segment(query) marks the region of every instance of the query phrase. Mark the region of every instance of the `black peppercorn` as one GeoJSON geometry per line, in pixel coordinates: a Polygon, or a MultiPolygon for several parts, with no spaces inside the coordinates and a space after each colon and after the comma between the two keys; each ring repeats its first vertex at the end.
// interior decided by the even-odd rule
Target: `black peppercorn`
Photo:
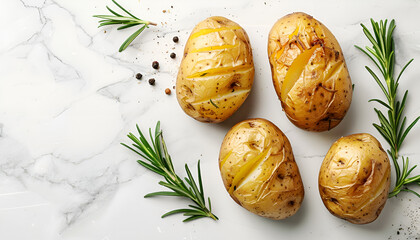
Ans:
{"type": "Polygon", "coordinates": [[[155,79],[154,78],[150,78],[152,79],[148,79],[150,80],[148,81],[150,85],[155,85],[155,79]]]}
{"type": "Polygon", "coordinates": [[[157,61],[153,61],[152,63],[152,67],[155,69],[159,69],[159,63],[157,61]]]}
{"type": "Polygon", "coordinates": [[[180,39],[176,36],[173,37],[173,42],[177,43],[179,40],[180,39]]]}
{"type": "Polygon", "coordinates": [[[173,60],[176,56],[176,54],[175,53],[171,53],[170,56],[173,60]]]}
{"type": "Polygon", "coordinates": [[[139,80],[142,79],[142,74],[141,73],[137,73],[135,77],[137,77],[135,78],[139,80]]]}

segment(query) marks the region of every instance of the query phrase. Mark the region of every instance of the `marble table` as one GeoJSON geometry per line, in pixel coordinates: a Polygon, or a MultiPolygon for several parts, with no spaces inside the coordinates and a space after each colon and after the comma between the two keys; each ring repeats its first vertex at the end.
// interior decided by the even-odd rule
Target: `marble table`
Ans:
{"type": "MultiPolygon", "coordinates": [[[[364,131],[374,135],[386,146],[385,142],[371,125],[377,118],[372,108],[378,105],[367,101],[373,97],[381,96],[380,90],[363,66],[373,64],[355,48],[354,44],[365,46],[367,42],[359,23],[368,24],[371,17],[377,20],[387,18],[396,20],[397,69],[410,59],[416,58],[401,80],[401,89],[411,89],[406,113],[409,120],[420,114],[420,26],[420,0],[392,1],[386,0],[322,1],[220,0],[204,1],[182,0],[120,0],[121,4],[142,18],[159,23],[157,27],[147,29],[125,52],[119,53],[117,48],[133,30],[118,31],[112,27],[97,29],[97,21],[92,15],[106,13],[105,5],[113,6],[110,0],[4,0],[0,17],[0,158],[0,239],[94,239],[103,240],[126,239],[333,239],[420,239],[420,199],[411,194],[403,193],[396,198],[389,199],[380,217],[373,223],[361,226],[351,224],[332,216],[323,205],[318,193],[317,178],[319,167],[332,142],[342,136],[364,131]],[[295,127],[286,119],[272,85],[267,53],[267,35],[273,23],[279,18],[294,11],[302,11],[310,14],[328,26],[341,44],[355,88],[352,105],[345,119],[336,129],[322,133],[306,132],[295,127]],[[174,86],[183,48],[194,25],[203,19],[215,15],[225,16],[241,24],[249,35],[253,49],[256,73],[252,93],[236,114],[222,124],[206,124],[198,122],[187,116],[178,105],[175,94],[167,95],[163,91],[174,86]],[[251,214],[232,201],[223,187],[217,164],[220,144],[228,129],[241,120],[254,117],[267,118],[281,128],[291,141],[305,187],[305,197],[302,207],[296,215],[283,221],[273,221],[251,214]],[[160,217],[164,212],[184,206],[188,201],[164,198],[146,199],[142,197],[147,193],[162,189],[157,184],[159,177],[147,171],[136,163],[137,156],[121,146],[120,142],[128,142],[127,133],[134,130],[137,123],[144,130],[155,125],[160,119],[168,146],[177,170],[182,173],[184,162],[194,169],[201,159],[206,194],[212,197],[214,212],[221,218],[217,222],[207,219],[182,224],[182,216],[160,217]],[[160,62],[160,70],[154,70],[150,64],[155,60],[160,62]],[[157,83],[153,87],[147,83],[148,78],[155,78],[157,83]],[[140,81],[134,77],[139,72],[144,75],[140,81]],[[176,60],[169,57],[171,52],[178,54],[176,60]],[[181,40],[177,43],[171,41],[175,35],[181,40]]],[[[412,164],[420,164],[420,124],[409,135],[402,150],[403,155],[410,157],[412,164]]]]}

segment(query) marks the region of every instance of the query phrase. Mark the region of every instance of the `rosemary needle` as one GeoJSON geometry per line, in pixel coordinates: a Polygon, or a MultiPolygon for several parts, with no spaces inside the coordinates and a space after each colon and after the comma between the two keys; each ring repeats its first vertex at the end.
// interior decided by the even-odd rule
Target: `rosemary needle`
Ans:
{"type": "Polygon", "coordinates": [[[211,98],[210,101],[210,102],[214,107],[219,108],[219,106],[215,104],[212,100],[211,98]]]}
{"type": "Polygon", "coordinates": [[[369,57],[375,64],[385,80],[381,80],[367,65],[366,68],[380,87],[386,98],[387,102],[377,99],[372,99],[369,101],[374,101],[380,104],[387,109],[387,115],[375,108],[380,124],[373,123],[373,125],[389,144],[391,149],[387,151],[391,157],[394,164],[396,175],[396,181],[394,189],[389,193],[389,197],[393,197],[397,195],[402,191],[411,192],[420,198],[420,194],[407,187],[410,185],[416,185],[420,186],[420,174],[411,178],[410,173],[415,169],[417,165],[409,168],[409,158],[401,156],[402,168],[398,162],[399,156],[399,151],[405,138],[410,131],[419,120],[420,116],[414,119],[408,127],[405,126],[407,119],[403,114],[405,107],[408,94],[408,89],[400,102],[397,96],[397,91],[401,75],[413,60],[408,61],[400,71],[397,78],[394,78],[395,64],[395,54],[393,32],[396,26],[393,19],[388,26],[388,20],[376,22],[371,18],[371,23],[374,35],[362,24],[363,32],[374,47],[366,47],[366,50],[359,47],[355,46],[369,57]]]}
{"type": "Polygon", "coordinates": [[[123,25],[119,27],[116,30],[120,30],[140,25],[141,27],[126,39],[123,43],[119,49],[119,53],[120,52],[124,51],[133,41],[142,32],[151,25],[156,26],[157,24],[152,22],[143,20],[138,18],[132,14],[124,8],[114,0],[111,1],[123,11],[128,14],[128,16],[124,16],[118,13],[107,6],[106,7],[112,15],[95,15],[92,17],[100,18],[98,27],[101,27],[109,25],[123,25]]]}
{"type": "Polygon", "coordinates": [[[188,176],[183,180],[177,175],[174,169],[172,161],[167,149],[160,127],[160,122],[157,122],[153,138],[151,129],[149,127],[150,144],[147,140],[137,125],[137,130],[139,134],[139,138],[130,132],[127,136],[133,141],[132,147],[122,143],[121,144],[141,156],[141,157],[147,161],[138,160],[138,163],[144,167],[164,177],[165,181],[161,181],[158,183],[172,191],[162,191],[151,193],[145,195],[146,198],[156,196],[174,196],[185,197],[191,200],[194,203],[187,208],[178,209],[170,211],[161,216],[163,218],[172,214],[182,213],[187,217],[184,222],[206,217],[218,220],[217,216],[212,213],[212,210],[210,198],[208,198],[208,208],[206,204],[201,176],[200,161],[198,161],[197,169],[198,173],[198,185],[196,182],[187,164],[185,164],[185,170],[188,176]]]}

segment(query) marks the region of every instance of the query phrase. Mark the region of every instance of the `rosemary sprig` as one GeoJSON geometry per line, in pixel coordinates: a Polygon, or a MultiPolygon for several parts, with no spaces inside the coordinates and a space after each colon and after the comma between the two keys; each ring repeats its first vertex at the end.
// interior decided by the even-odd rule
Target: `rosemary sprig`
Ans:
{"type": "Polygon", "coordinates": [[[138,163],[144,167],[164,177],[165,181],[161,181],[158,183],[172,191],[162,191],[150,193],[144,196],[146,198],[156,196],[177,196],[189,198],[195,204],[189,205],[189,208],[178,209],[165,213],[162,218],[175,214],[180,213],[187,217],[184,222],[206,217],[218,220],[217,216],[212,213],[212,210],[210,198],[208,198],[208,208],[206,205],[201,175],[200,165],[200,161],[198,161],[197,169],[198,173],[198,184],[197,184],[186,163],[185,168],[188,178],[187,176],[183,181],[175,172],[172,161],[167,149],[160,127],[160,122],[157,122],[155,129],[154,137],[152,137],[152,130],[149,128],[150,143],[145,137],[138,126],[136,125],[139,135],[138,139],[134,134],[130,133],[127,135],[133,142],[132,147],[122,143],[121,144],[131,150],[138,154],[147,161],[138,160],[138,163]]]}
{"type": "Polygon", "coordinates": [[[417,164],[410,168],[408,157],[401,157],[402,163],[401,168],[398,161],[399,157],[399,151],[405,138],[410,131],[419,120],[420,116],[418,117],[406,127],[407,118],[403,115],[409,90],[405,91],[401,102],[397,97],[397,91],[401,75],[413,60],[408,61],[400,71],[396,79],[394,78],[395,64],[395,55],[393,33],[396,26],[393,19],[388,26],[388,20],[376,22],[371,18],[371,23],[374,35],[367,29],[365,25],[361,24],[364,33],[374,47],[366,47],[366,50],[359,47],[355,46],[369,57],[375,64],[385,79],[381,81],[377,75],[370,68],[366,66],[366,68],[373,77],[385,95],[387,102],[377,99],[371,99],[370,102],[374,101],[380,104],[387,109],[387,115],[378,109],[374,109],[378,116],[380,124],[372,124],[390,145],[390,150],[386,150],[393,160],[396,174],[396,181],[394,189],[389,193],[389,197],[393,197],[397,195],[402,191],[411,192],[420,198],[420,194],[407,187],[413,184],[420,185],[420,175],[410,177],[410,173],[415,169],[417,164]]]}
{"type": "Polygon", "coordinates": [[[140,25],[142,25],[141,27],[126,39],[119,49],[119,53],[120,52],[124,51],[141,32],[150,25],[156,26],[157,24],[152,22],[143,20],[138,18],[132,14],[124,8],[114,0],[111,1],[123,11],[128,14],[128,16],[124,16],[118,13],[107,6],[106,7],[113,15],[95,15],[92,17],[100,18],[98,27],[101,27],[109,25],[113,25],[117,24],[122,26],[118,27],[117,30],[120,30],[140,25]]]}

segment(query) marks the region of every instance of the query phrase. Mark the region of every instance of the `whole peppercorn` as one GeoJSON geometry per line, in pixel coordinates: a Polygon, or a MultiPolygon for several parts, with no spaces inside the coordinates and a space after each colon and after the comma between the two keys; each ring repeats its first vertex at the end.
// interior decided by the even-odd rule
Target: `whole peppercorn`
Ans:
{"type": "Polygon", "coordinates": [[[142,78],[142,74],[141,73],[137,73],[135,77],[137,78],[135,79],[141,80],[142,78]]]}
{"type": "Polygon", "coordinates": [[[171,94],[171,90],[168,88],[166,88],[165,91],[166,94],[169,95],[171,94]]]}
{"type": "Polygon", "coordinates": [[[153,61],[152,63],[152,67],[155,69],[159,69],[159,63],[157,61],[153,61]]]}
{"type": "Polygon", "coordinates": [[[170,56],[173,60],[176,56],[176,54],[172,52],[170,55],[170,56]]]}
{"type": "Polygon", "coordinates": [[[150,80],[148,81],[150,85],[155,85],[155,79],[154,78],[150,78],[152,79],[148,79],[150,80]]]}
{"type": "Polygon", "coordinates": [[[180,39],[176,36],[173,37],[173,42],[177,43],[179,40],[180,39]]]}

